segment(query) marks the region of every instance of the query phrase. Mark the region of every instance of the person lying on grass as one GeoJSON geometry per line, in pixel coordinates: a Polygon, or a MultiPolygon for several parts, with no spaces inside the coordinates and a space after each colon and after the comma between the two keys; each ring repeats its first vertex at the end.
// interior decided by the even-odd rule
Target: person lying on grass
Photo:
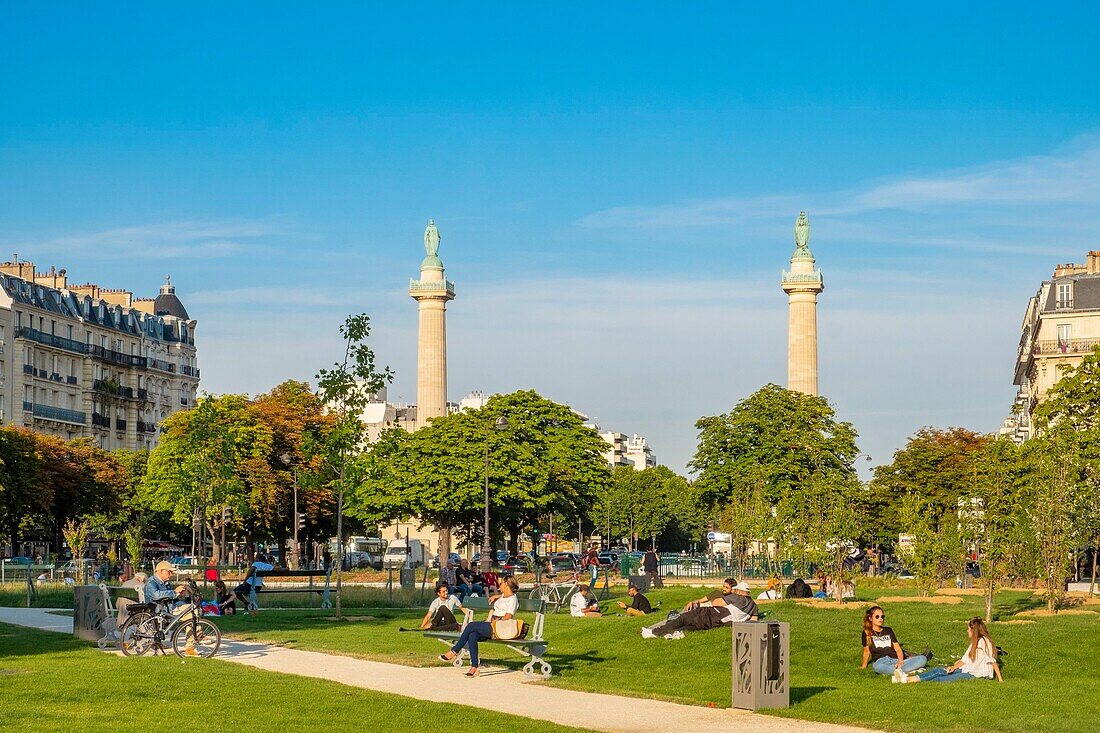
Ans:
{"type": "Polygon", "coordinates": [[[628,588],[628,594],[632,600],[629,606],[621,600],[617,602],[618,607],[625,610],[627,616],[644,616],[652,611],[652,605],[646,596],[641,594],[637,586],[631,584],[628,588]]]}
{"type": "Polygon", "coordinates": [[[716,599],[721,598],[731,593],[735,583],[733,578],[728,578],[723,581],[722,588],[697,599],[691,601],[683,607],[682,611],[686,612],[698,609],[698,608],[711,606],[716,599]]]}
{"type": "Polygon", "coordinates": [[[570,600],[570,616],[577,617],[598,618],[602,616],[597,600],[591,596],[591,591],[588,586],[580,585],[570,600]]]}
{"type": "Polygon", "coordinates": [[[863,644],[861,669],[866,669],[869,662],[876,673],[887,675],[907,674],[926,666],[932,654],[927,648],[923,654],[907,656],[903,650],[892,628],[884,625],[885,611],[879,606],[875,605],[866,610],[861,639],[863,644]]]}
{"type": "Polygon", "coordinates": [[[942,682],[951,682],[978,678],[1003,680],[1000,668],[996,658],[997,653],[985,622],[979,617],[974,617],[968,623],[969,646],[961,658],[949,667],[936,667],[915,675],[906,674],[899,671],[895,673],[894,680],[903,683],[912,683],[929,681],[942,682]]]}
{"type": "Polygon", "coordinates": [[[713,600],[709,606],[700,606],[684,612],[675,618],[651,627],[643,627],[640,632],[643,638],[681,639],[686,631],[706,630],[745,621],[754,621],[758,619],[759,612],[755,602],[750,597],[748,584],[743,581],[736,584],[733,579],[726,579],[722,587],[730,589],[728,594],[713,600]]]}
{"type": "Polygon", "coordinates": [[[456,596],[450,595],[448,584],[440,581],[436,586],[436,595],[421,622],[420,628],[425,630],[430,629],[440,631],[456,631],[461,627],[455,616],[457,610],[464,608],[456,596]]]}

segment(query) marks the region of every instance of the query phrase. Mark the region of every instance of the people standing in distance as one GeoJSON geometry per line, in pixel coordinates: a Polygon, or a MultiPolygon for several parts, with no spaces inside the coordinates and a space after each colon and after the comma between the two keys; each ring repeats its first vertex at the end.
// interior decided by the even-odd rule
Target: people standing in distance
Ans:
{"type": "Polygon", "coordinates": [[[649,583],[649,588],[662,588],[663,584],[660,574],[660,558],[655,548],[652,545],[647,552],[643,555],[642,562],[642,566],[649,583]]]}
{"type": "Polygon", "coordinates": [[[925,654],[906,656],[892,628],[884,625],[885,611],[879,606],[875,605],[866,610],[861,639],[863,646],[861,668],[866,669],[869,663],[877,674],[894,675],[898,679],[906,673],[914,672],[926,666],[932,652],[926,650],[925,654]]]}

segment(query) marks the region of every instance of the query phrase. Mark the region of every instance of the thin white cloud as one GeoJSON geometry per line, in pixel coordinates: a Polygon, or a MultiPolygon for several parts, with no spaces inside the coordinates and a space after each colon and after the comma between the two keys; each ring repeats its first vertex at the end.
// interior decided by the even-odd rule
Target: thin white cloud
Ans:
{"type": "Polygon", "coordinates": [[[672,204],[624,206],[598,211],[582,217],[578,222],[580,226],[606,229],[617,228],[643,230],[693,228],[790,218],[800,209],[808,210],[816,217],[847,217],[888,211],[921,212],[944,207],[982,206],[994,210],[1021,204],[1040,206],[1081,204],[1100,205],[1100,139],[1089,135],[1057,154],[1026,157],[944,172],[938,175],[905,177],[857,188],[827,192],[718,198],[672,204]]]}
{"type": "Polygon", "coordinates": [[[178,221],[115,228],[91,233],[65,235],[41,241],[16,243],[12,247],[36,252],[76,254],[95,253],[97,257],[112,258],[174,259],[184,258],[205,259],[226,258],[254,250],[257,246],[254,240],[277,233],[279,229],[269,222],[247,221],[178,221]]]}

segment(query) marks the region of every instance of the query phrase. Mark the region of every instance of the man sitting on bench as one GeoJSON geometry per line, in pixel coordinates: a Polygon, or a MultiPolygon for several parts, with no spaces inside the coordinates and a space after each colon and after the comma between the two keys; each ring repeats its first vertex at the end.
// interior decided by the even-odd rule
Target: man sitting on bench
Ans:
{"type": "Polygon", "coordinates": [[[463,608],[459,599],[455,596],[450,595],[448,585],[441,581],[436,587],[436,597],[430,605],[420,625],[422,630],[451,631],[457,631],[461,627],[455,615],[458,610],[463,608]]]}
{"type": "Polygon", "coordinates": [[[653,638],[678,639],[683,638],[685,631],[706,630],[739,622],[758,620],[759,614],[756,604],[749,595],[749,585],[745,582],[735,583],[734,579],[728,577],[723,584],[725,594],[710,601],[693,601],[683,613],[673,619],[651,627],[642,627],[641,632],[642,638],[653,638]]]}
{"type": "Polygon", "coordinates": [[[263,578],[255,574],[259,571],[266,572],[272,571],[274,567],[262,553],[258,553],[255,560],[250,567],[243,582],[234,589],[234,593],[241,601],[250,614],[254,612],[249,608],[250,600],[250,593],[253,588],[257,590],[261,589],[263,585],[263,578]]]}

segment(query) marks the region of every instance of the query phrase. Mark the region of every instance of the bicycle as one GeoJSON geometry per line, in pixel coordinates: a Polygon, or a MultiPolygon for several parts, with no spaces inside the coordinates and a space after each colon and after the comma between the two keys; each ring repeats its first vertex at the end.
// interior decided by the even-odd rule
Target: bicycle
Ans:
{"type": "Polygon", "coordinates": [[[188,579],[185,583],[190,601],[174,609],[170,607],[179,599],[172,598],[162,599],[149,603],[131,606],[132,612],[120,631],[120,648],[125,656],[141,656],[149,652],[166,654],[164,641],[171,638],[171,647],[177,656],[184,658],[188,656],[206,658],[214,656],[220,647],[220,629],[211,621],[203,617],[201,610],[202,597],[194,580],[188,579]]]}
{"type": "Polygon", "coordinates": [[[563,605],[568,604],[570,598],[577,590],[579,583],[577,574],[573,573],[566,581],[556,582],[551,574],[544,577],[550,578],[550,582],[537,585],[533,588],[530,594],[530,598],[543,601],[551,612],[557,613],[563,605]]]}

